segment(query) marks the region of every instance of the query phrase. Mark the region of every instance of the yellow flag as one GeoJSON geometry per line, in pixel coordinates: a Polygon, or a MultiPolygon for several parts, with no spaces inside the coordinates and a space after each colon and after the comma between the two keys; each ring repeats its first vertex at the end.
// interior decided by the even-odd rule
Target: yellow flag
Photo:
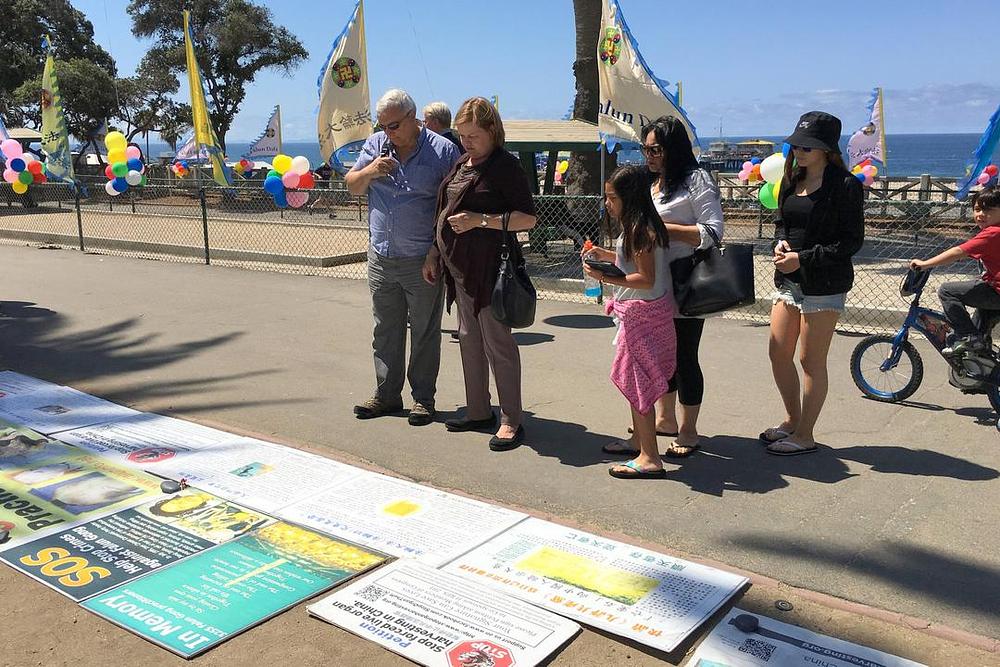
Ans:
{"type": "Polygon", "coordinates": [[[207,152],[213,168],[213,178],[220,185],[227,186],[232,184],[232,177],[229,168],[225,165],[224,156],[209,118],[200,70],[195,57],[189,23],[189,12],[184,10],[183,15],[185,38],[185,47],[195,139],[196,144],[207,152]]]}

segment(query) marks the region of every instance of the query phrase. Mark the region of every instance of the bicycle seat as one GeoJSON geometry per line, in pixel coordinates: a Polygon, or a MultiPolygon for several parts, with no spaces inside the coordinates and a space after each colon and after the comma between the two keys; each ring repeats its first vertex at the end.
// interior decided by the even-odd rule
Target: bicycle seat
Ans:
{"type": "Polygon", "coordinates": [[[922,290],[926,284],[931,272],[929,269],[909,269],[900,286],[900,294],[903,298],[912,296],[922,290]]]}

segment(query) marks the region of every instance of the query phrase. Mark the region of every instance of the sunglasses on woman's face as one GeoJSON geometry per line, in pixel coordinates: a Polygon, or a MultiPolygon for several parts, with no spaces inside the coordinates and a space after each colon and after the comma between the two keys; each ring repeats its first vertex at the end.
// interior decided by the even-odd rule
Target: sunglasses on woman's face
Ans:
{"type": "Polygon", "coordinates": [[[811,152],[814,149],[810,147],[798,146],[792,146],[792,149],[798,151],[802,152],[807,153],[811,152]]]}
{"type": "Polygon", "coordinates": [[[651,157],[659,157],[663,155],[663,150],[661,146],[657,144],[651,145],[646,145],[644,144],[641,149],[644,155],[651,157]]]}

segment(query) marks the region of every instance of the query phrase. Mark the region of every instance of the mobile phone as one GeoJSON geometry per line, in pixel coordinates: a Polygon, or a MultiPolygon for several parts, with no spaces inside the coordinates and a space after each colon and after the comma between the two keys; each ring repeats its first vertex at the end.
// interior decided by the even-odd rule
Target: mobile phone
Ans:
{"type": "Polygon", "coordinates": [[[622,277],[626,275],[617,265],[611,262],[592,259],[584,259],[585,264],[591,268],[600,272],[606,276],[615,277],[622,277]]]}
{"type": "Polygon", "coordinates": [[[391,141],[386,141],[383,146],[380,152],[380,157],[390,157],[394,147],[391,141]]]}

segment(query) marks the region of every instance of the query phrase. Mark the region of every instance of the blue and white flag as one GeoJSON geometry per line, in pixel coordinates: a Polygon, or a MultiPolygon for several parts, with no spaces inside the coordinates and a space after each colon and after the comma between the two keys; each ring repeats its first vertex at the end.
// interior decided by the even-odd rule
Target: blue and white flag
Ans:
{"type": "Polygon", "coordinates": [[[973,155],[973,162],[967,165],[965,175],[956,185],[957,189],[955,196],[957,200],[962,201],[968,196],[970,190],[983,170],[990,162],[1000,142],[1000,105],[997,110],[993,113],[976,149],[973,155]]]}
{"type": "Polygon", "coordinates": [[[6,127],[3,122],[2,117],[0,117],[0,142],[10,138],[6,127]]]}
{"type": "Polygon", "coordinates": [[[849,140],[847,148],[849,161],[848,168],[852,168],[867,159],[878,162],[882,167],[886,167],[886,153],[882,89],[877,87],[873,91],[867,107],[869,114],[869,121],[854,133],[849,140]]]}
{"type": "Polygon", "coordinates": [[[202,161],[208,162],[209,157],[207,149],[203,146],[199,146],[194,132],[190,137],[182,143],[175,153],[175,160],[202,161]]]}
{"type": "Polygon", "coordinates": [[[598,122],[598,129],[602,139],[606,141],[611,151],[618,141],[642,143],[641,128],[662,115],[674,116],[684,124],[696,153],[700,150],[695,128],[684,112],[676,96],[668,90],[669,82],[656,77],[639,52],[638,44],[627,25],[617,0],[603,0],[602,20],[597,47],[600,92],[598,122]]]}
{"type": "Polygon", "coordinates": [[[242,157],[252,160],[262,157],[274,157],[282,152],[281,123],[280,106],[275,106],[264,130],[258,138],[253,142],[242,157]]]}

